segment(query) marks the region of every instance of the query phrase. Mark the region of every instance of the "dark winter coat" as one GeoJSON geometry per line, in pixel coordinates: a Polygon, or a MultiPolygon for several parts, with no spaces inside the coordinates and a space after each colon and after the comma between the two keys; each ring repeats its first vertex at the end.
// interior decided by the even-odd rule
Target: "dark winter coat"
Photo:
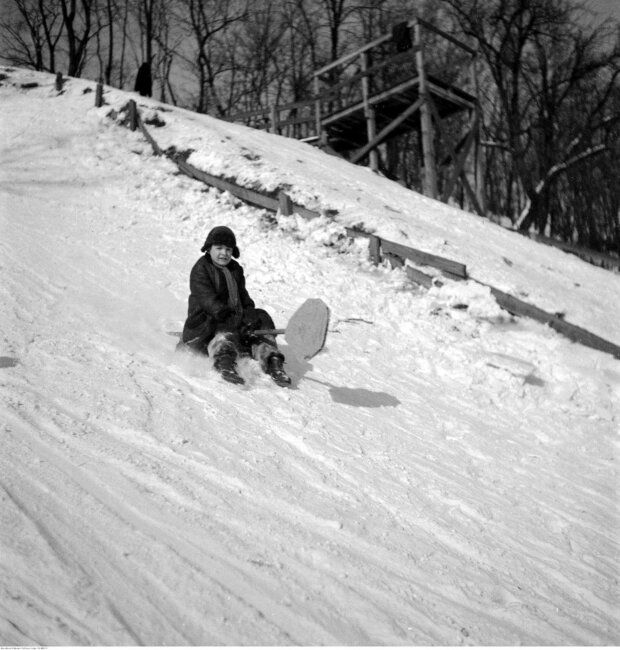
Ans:
{"type": "Polygon", "coordinates": [[[150,63],[143,63],[140,67],[137,74],[134,90],[142,96],[152,97],[152,81],[150,63]]]}
{"type": "MultiPolygon", "coordinates": [[[[182,342],[187,342],[199,337],[206,343],[218,330],[227,328],[227,318],[222,318],[220,314],[228,305],[229,296],[225,277],[223,273],[213,262],[208,252],[196,262],[190,273],[190,293],[188,301],[188,315],[183,329],[182,342]]],[[[243,268],[237,261],[231,260],[227,266],[238,287],[239,300],[243,309],[244,315],[252,315],[255,310],[255,304],[246,290],[243,268]]]]}

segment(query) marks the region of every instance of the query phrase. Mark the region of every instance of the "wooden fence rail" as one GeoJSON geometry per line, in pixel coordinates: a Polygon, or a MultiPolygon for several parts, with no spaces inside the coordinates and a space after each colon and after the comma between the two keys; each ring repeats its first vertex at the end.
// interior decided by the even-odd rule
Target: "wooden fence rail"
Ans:
{"type": "MultiPolygon", "coordinates": [[[[440,271],[442,275],[450,279],[461,280],[471,279],[489,288],[499,305],[513,315],[531,318],[549,326],[572,341],[609,354],[620,360],[620,346],[566,321],[560,315],[550,313],[514,297],[492,286],[469,277],[464,264],[404,245],[383,239],[373,234],[358,229],[346,228],[347,235],[351,237],[366,237],[369,241],[369,255],[374,264],[380,264],[385,258],[395,266],[404,267],[405,272],[410,279],[420,285],[428,288],[438,281],[436,278],[406,263],[407,259],[420,266],[432,267],[440,271]]],[[[155,155],[165,155],[174,162],[182,173],[194,179],[231,194],[249,204],[286,215],[296,214],[308,219],[320,218],[324,214],[294,203],[285,192],[264,193],[237,185],[233,182],[210,174],[194,167],[185,161],[164,152],[145,127],[134,100],[131,100],[129,109],[131,129],[139,129],[150,144],[155,155]]]]}

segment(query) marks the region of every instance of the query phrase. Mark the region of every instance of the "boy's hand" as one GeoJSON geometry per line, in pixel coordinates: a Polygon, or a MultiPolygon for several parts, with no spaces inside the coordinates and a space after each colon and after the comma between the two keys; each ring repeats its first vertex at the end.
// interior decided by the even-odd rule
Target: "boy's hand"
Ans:
{"type": "Polygon", "coordinates": [[[253,336],[255,330],[260,328],[260,320],[255,318],[246,318],[243,322],[240,328],[240,334],[242,339],[247,339],[253,336]]]}
{"type": "Polygon", "coordinates": [[[215,313],[215,317],[218,322],[222,322],[226,321],[229,317],[233,315],[234,312],[232,308],[228,306],[224,306],[215,313]]]}

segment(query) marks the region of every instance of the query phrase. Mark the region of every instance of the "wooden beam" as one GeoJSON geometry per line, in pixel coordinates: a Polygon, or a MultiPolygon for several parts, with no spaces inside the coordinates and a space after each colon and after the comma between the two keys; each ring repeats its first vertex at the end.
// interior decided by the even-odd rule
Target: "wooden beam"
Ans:
{"type": "Polygon", "coordinates": [[[319,96],[320,84],[318,76],[315,76],[314,81],[314,88],[316,97],[314,102],[315,110],[315,121],[316,135],[320,143],[326,144],[326,139],[322,124],[322,101],[319,96]]]}
{"type": "Polygon", "coordinates": [[[292,204],[293,213],[298,215],[304,218],[309,220],[320,217],[321,213],[309,209],[305,207],[295,203],[292,204]]]}
{"type": "Polygon", "coordinates": [[[424,176],[423,181],[424,193],[433,198],[437,198],[438,193],[433,128],[431,113],[431,109],[428,102],[428,91],[424,66],[422,45],[420,23],[416,22],[414,29],[415,44],[418,49],[416,54],[417,70],[420,83],[420,96],[423,100],[420,109],[421,141],[422,139],[424,167],[424,176]]]}
{"type": "Polygon", "coordinates": [[[270,110],[270,127],[269,131],[273,134],[278,134],[278,110],[277,105],[273,104],[270,110]]]}
{"type": "MultiPolygon", "coordinates": [[[[373,106],[383,102],[393,96],[407,90],[412,87],[420,85],[420,77],[417,75],[404,82],[387,90],[376,94],[369,97],[369,103],[373,106]]],[[[323,119],[323,126],[328,125],[338,121],[344,117],[358,111],[363,110],[364,106],[363,99],[345,108],[331,114],[323,119]]],[[[453,102],[465,109],[469,109],[473,107],[471,103],[461,100],[453,102]]]]}
{"type": "MultiPolygon", "coordinates": [[[[388,90],[369,97],[369,104],[375,105],[382,102],[392,96],[418,84],[419,80],[417,76],[407,81],[400,84],[388,90]]],[[[332,124],[349,115],[364,109],[364,104],[363,99],[347,107],[321,119],[321,123],[322,127],[332,124]]],[[[321,101],[327,97],[330,93],[324,93],[314,97],[312,101],[320,105],[321,101]]],[[[269,112],[262,111],[256,115],[265,115],[269,112]]],[[[231,122],[234,119],[230,118],[231,122]]]]}
{"type": "MultiPolygon", "coordinates": [[[[360,81],[366,77],[370,77],[379,71],[387,67],[404,63],[415,56],[415,47],[405,52],[387,58],[381,62],[368,67],[355,74],[329,86],[329,88],[321,93],[321,97],[325,98],[329,96],[335,95],[337,91],[360,81]]],[[[360,57],[368,56],[367,52],[363,52],[360,57]]]]}
{"type": "Polygon", "coordinates": [[[465,190],[468,195],[470,200],[476,211],[480,216],[484,216],[485,214],[483,211],[477,196],[471,187],[469,181],[466,176],[463,170],[461,172],[461,181],[465,190]]]}
{"type": "MultiPolygon", "coordinates": [[[[202,171],[183,161],[172,158],[179,170],[190,177],[212,186],[223,191],[227,191],[233,195],[247,203],[266,209],[272,212],[276,212],[281,208],[280,195],[277,197],[268,196],[257,191],[242,187],[234,183],[202,171]]],[[[311,210],[295,203],[290,204],[293,213],[307,219],[313,219],[321,216],[319,212],[311,210]]]]}
{"type": "Polygon", "coordinates": [[[466,265],[437,255],[432,254],[401,244],[385,240],[381,240],[382,250],[386,253],[398,255],[404,259],[408,259],[417,264],[424,266],[431,266],[438,269],[452,277],[462,280],[468,278],[467,274],[466,265]]]}
{"type": "Polygon", "coordinates": [[[293,204],[291,199],[285,192],[281,191],[278,196],[279,204],[279,209],[280,213],[284,216],[289,216],[293,214],[293,204]]]}
{"type": "Polygon", "coordinates": [[[432,276],[425,273],[414,267],[407,265],[406,267],[404,260],[398,256],[390,254],[386,254],[385,258],[389,261],[393,268],[404,268],[404,271],[408,278],[417,284],[426,288],[429,289],[434,285],[438,286],[442,286],[443,282],[432,276]]]}
{"type": "Polygon", "coordinates": [[[419,109],[423,103],[423,101],[420,97],[415,103],[410,106],[384,128],[373,140],[356,152],[350,160],[351,163],[356,163],[363,159],[370,151],[384,142],[392,132],[396,129],[419,109]]]}
{"type": "Polygon", "coordinates": [[[349,115],[363,110],[364,106],[363,100],[351,105],[344,109],[342,109],[337,112],[330,115],[322,120],[322,125],[327,126],[333,123],[337,122],[343,118],[349,115]]]}
{"type": "MultiPolygon", "coordinates": [[[[387,33],[368,43],[353,52],[342,57],[335,61],[330,63],[316,71],[313,75],[319,76],[337,66],[351,61],[361,54],[388,41],[392,40],[392,33],[387,33]]],[[[408,27],[422,27],[437,34],[443,38],[453,43],[474,56],[477,51],[448,33],[436,27],[428,21],[416,17],[407,22],[408,27]]]]}
{"type": "MultiPolygon", "coordinates": [[[[410,60],[414,60],[416,51],[415,47],[412,48],[404,52],[399,53],[389,57],[379,63],[376,63],[369,67],[364,71],[358,74],[360,76],[366,75],[371,76],[375,73],[387,67],[404,64],[410,60]]],[[[367,52],[363,54],[367,56],[367,52]]]]}
{"type": "Polygon", "coordinates": [[[137,106],[135,100],[129,100],[129,112],[130,130],[135,131],[138,126],[138,111],[137,106]]]}
{"type": "Polygon", "coordinates": [[[458,178],[465,174],[464,165],[474,141],[472,130],[467,135],[465,142],[454,162],[454,168],[442,195],[442,201],[447,202],[454,190],[458,178]]]}
{"type": "Polygon", "coordinates": [[[223,191],[227,191],[248,203],[277,212],[279,205],[278,199],[266,196],[256,191],[241,187],[231,182],[197,169],[184,161],[173,159],[180,170],[188,176],[217,188],[223,191]]]}
{"type": "Polygon", "coordinates": [[[381,248],[382,242],[380,238],[374,235],[369,235],[369,256],[373,264],[378,265],[381,261],[381,248]]]}
{"type": "Polygon", "coordinates": [[[386,99],[394,95],[404,91],[414,86],[419,85],[419,77],[416,75],[410,79],[381,93],[374,95],[370,98],[370,103],[375,104],[380,103],[386,99]]]}
{"type": "MultiPolygon", "coordinates": [[[[477,197],[473,191],[465,174],[464,169],[464,163],[471,147],[477,127],[478,112],[475,112],[472,121],[472,126],[458,157],[450,141],[446,143],[455,162],[455,168],[446,188],[441,198],[445,203],[451,195],[458,177],[460,177],[466,192],[477,213],[484,217],[484,212],[483,212],[477,197]]],[[[437,121],[439,121],[439,116],[435,105],[431,98],[429,103],[437,121]]]]}
{"type": "Polygon", "coordinates": [[[262,117],[267,117],[270,113],[270,109],[258,109],[251,111],[247,111],[235,114],[226,118],[225,117],[226,121],[232,122],[245,120],[249,118],[262,117]]]}
{"type": "Polygon", "coordinates": [[[321,75],[337,66],[350,62],[355,59],[361,54],[387,41],[391,40],[392,36],[391,34],[385,34],[368,43],[354,51],[328,64],[313,73],[316,79],[321,75]]]}
{"type": "Polygon", "coordinates": [[[347,236],[355,238],[360,237],[365,237],[369,239],[369,243],[371,259],[380,261],[382,254],[398,256],[404,260],[408,259],[415,263],[424,266],[430,266],[436,268],[451,277],[462,280],[468,277],[465,265],[446,258],[429,253],[401,244],[382,239],[370,233],[354,228],[346,227],[347,236]]]}
{"type": "Polygon", "coordinates": [[[569,339],[594,349],[608,353],[620,360],[620,346],[604,339],[580,327],[574,325],[566,321],[558,315],[549,313],[535,306],[518,299],[489,285],[484,285],[489,287],[498,304],[507,311],[515,315],[528,317],[546,324],[569,339]]]}
{"type": "MultiPolygon", "coordinates": [[[[368,143],[373,142],[376,136],[376,120],[374,107],[369,104],[370,88],[370,81],[369,77],[365,75],[362,79],[362,89],[364,105],[364,110],[366,122],[368,143]]],[[[375,147],[369,152],[370,162],[370,167],[374,172],[378,172],[378,155],[375,147]]],[[[364,73],[368,68],[368,53],[364,51],[361,55],[361,66],[364,73]]]]}
{"type": "Polygon", "coordinates": [[[103,85],[100,81],[96,86],[95,101],[95,106],[98,108],[102,106],[103,106],[103,85]]]}
{"type": "Polygon", "coordinates": [[[278,120],[278,127],[281,129],[285,127],[304,124],[314,124],[315,119],[313,115],[307,115],[284,120],[278,120]]]}
{"type": "Polygon", "coordinates": [[[442,195],[442,201],[446,202],[452,194],[457,181],[464,168],[465,161],[470,152],[472,146],[474,142],[477,126],[477,114],[475,114],[470,125],[470,129],[461,148],[458,155],[451,143],[447,143],[453,162],[454,168],[442,195]]]}
{"type": "Polygon", "coordinates": [[[472,109],[476,104],[476,99],[471,95],[471,99],[464,97],[460,94],[438,84],[428,79],[426,81],[427,87],[430,93],[443,98],[465,109],[472,109]]]}
{"type": "Polygon", "coordinates": [[[157,143],[146,128],[141,117],[140,113],[136,110],[137,123],[143,135],[147,140],[151,146],[155,155],[159,156],[163,154],[163,152],[157,143]]]}
{"type": "Polygon", "coordinates": [[[433,277],[424,273],[418,269],[410,266],[405,266],[405,272],[409,279],[424,287],[428,289],[433,285],[433,277]]]}
{"type": "Polygon", "coordinates": [[[574,244],[547,237],[539,234],[515,231],[522,235],[549,246],[555,247],[565,252],[573,254],[590,263],[605,268],[620,271],[620,257],[610,255],[581,246],[574,244]]]}

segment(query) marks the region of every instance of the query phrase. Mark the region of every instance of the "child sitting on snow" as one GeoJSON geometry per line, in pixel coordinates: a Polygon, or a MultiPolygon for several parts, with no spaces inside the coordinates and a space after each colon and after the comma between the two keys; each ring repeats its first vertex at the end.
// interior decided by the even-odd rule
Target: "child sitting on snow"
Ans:
{"type": "Polygon", "coordinates": [[[214,361],[214,368],[220,372],[224,379],[233,383],[245,383],[236,371],[236,360],[240,353],[249,354],[260,363],[262,370],[271,376],[276,383],[282,386],[290,385],[291,380],[283,369],[284,355],[278,350],[274,335],[256,335],[253,330],[274,329],[273,320],[265,310],[256,308],[246,289],[243,268],[235,259],[240,255],[233,230],[225,226],[217,226],[210,231],[201,250],[206,254],[196,262],[190,273],[190,293],[188,303],[188,314],[179,345],[212,357],[214,361]]]}

